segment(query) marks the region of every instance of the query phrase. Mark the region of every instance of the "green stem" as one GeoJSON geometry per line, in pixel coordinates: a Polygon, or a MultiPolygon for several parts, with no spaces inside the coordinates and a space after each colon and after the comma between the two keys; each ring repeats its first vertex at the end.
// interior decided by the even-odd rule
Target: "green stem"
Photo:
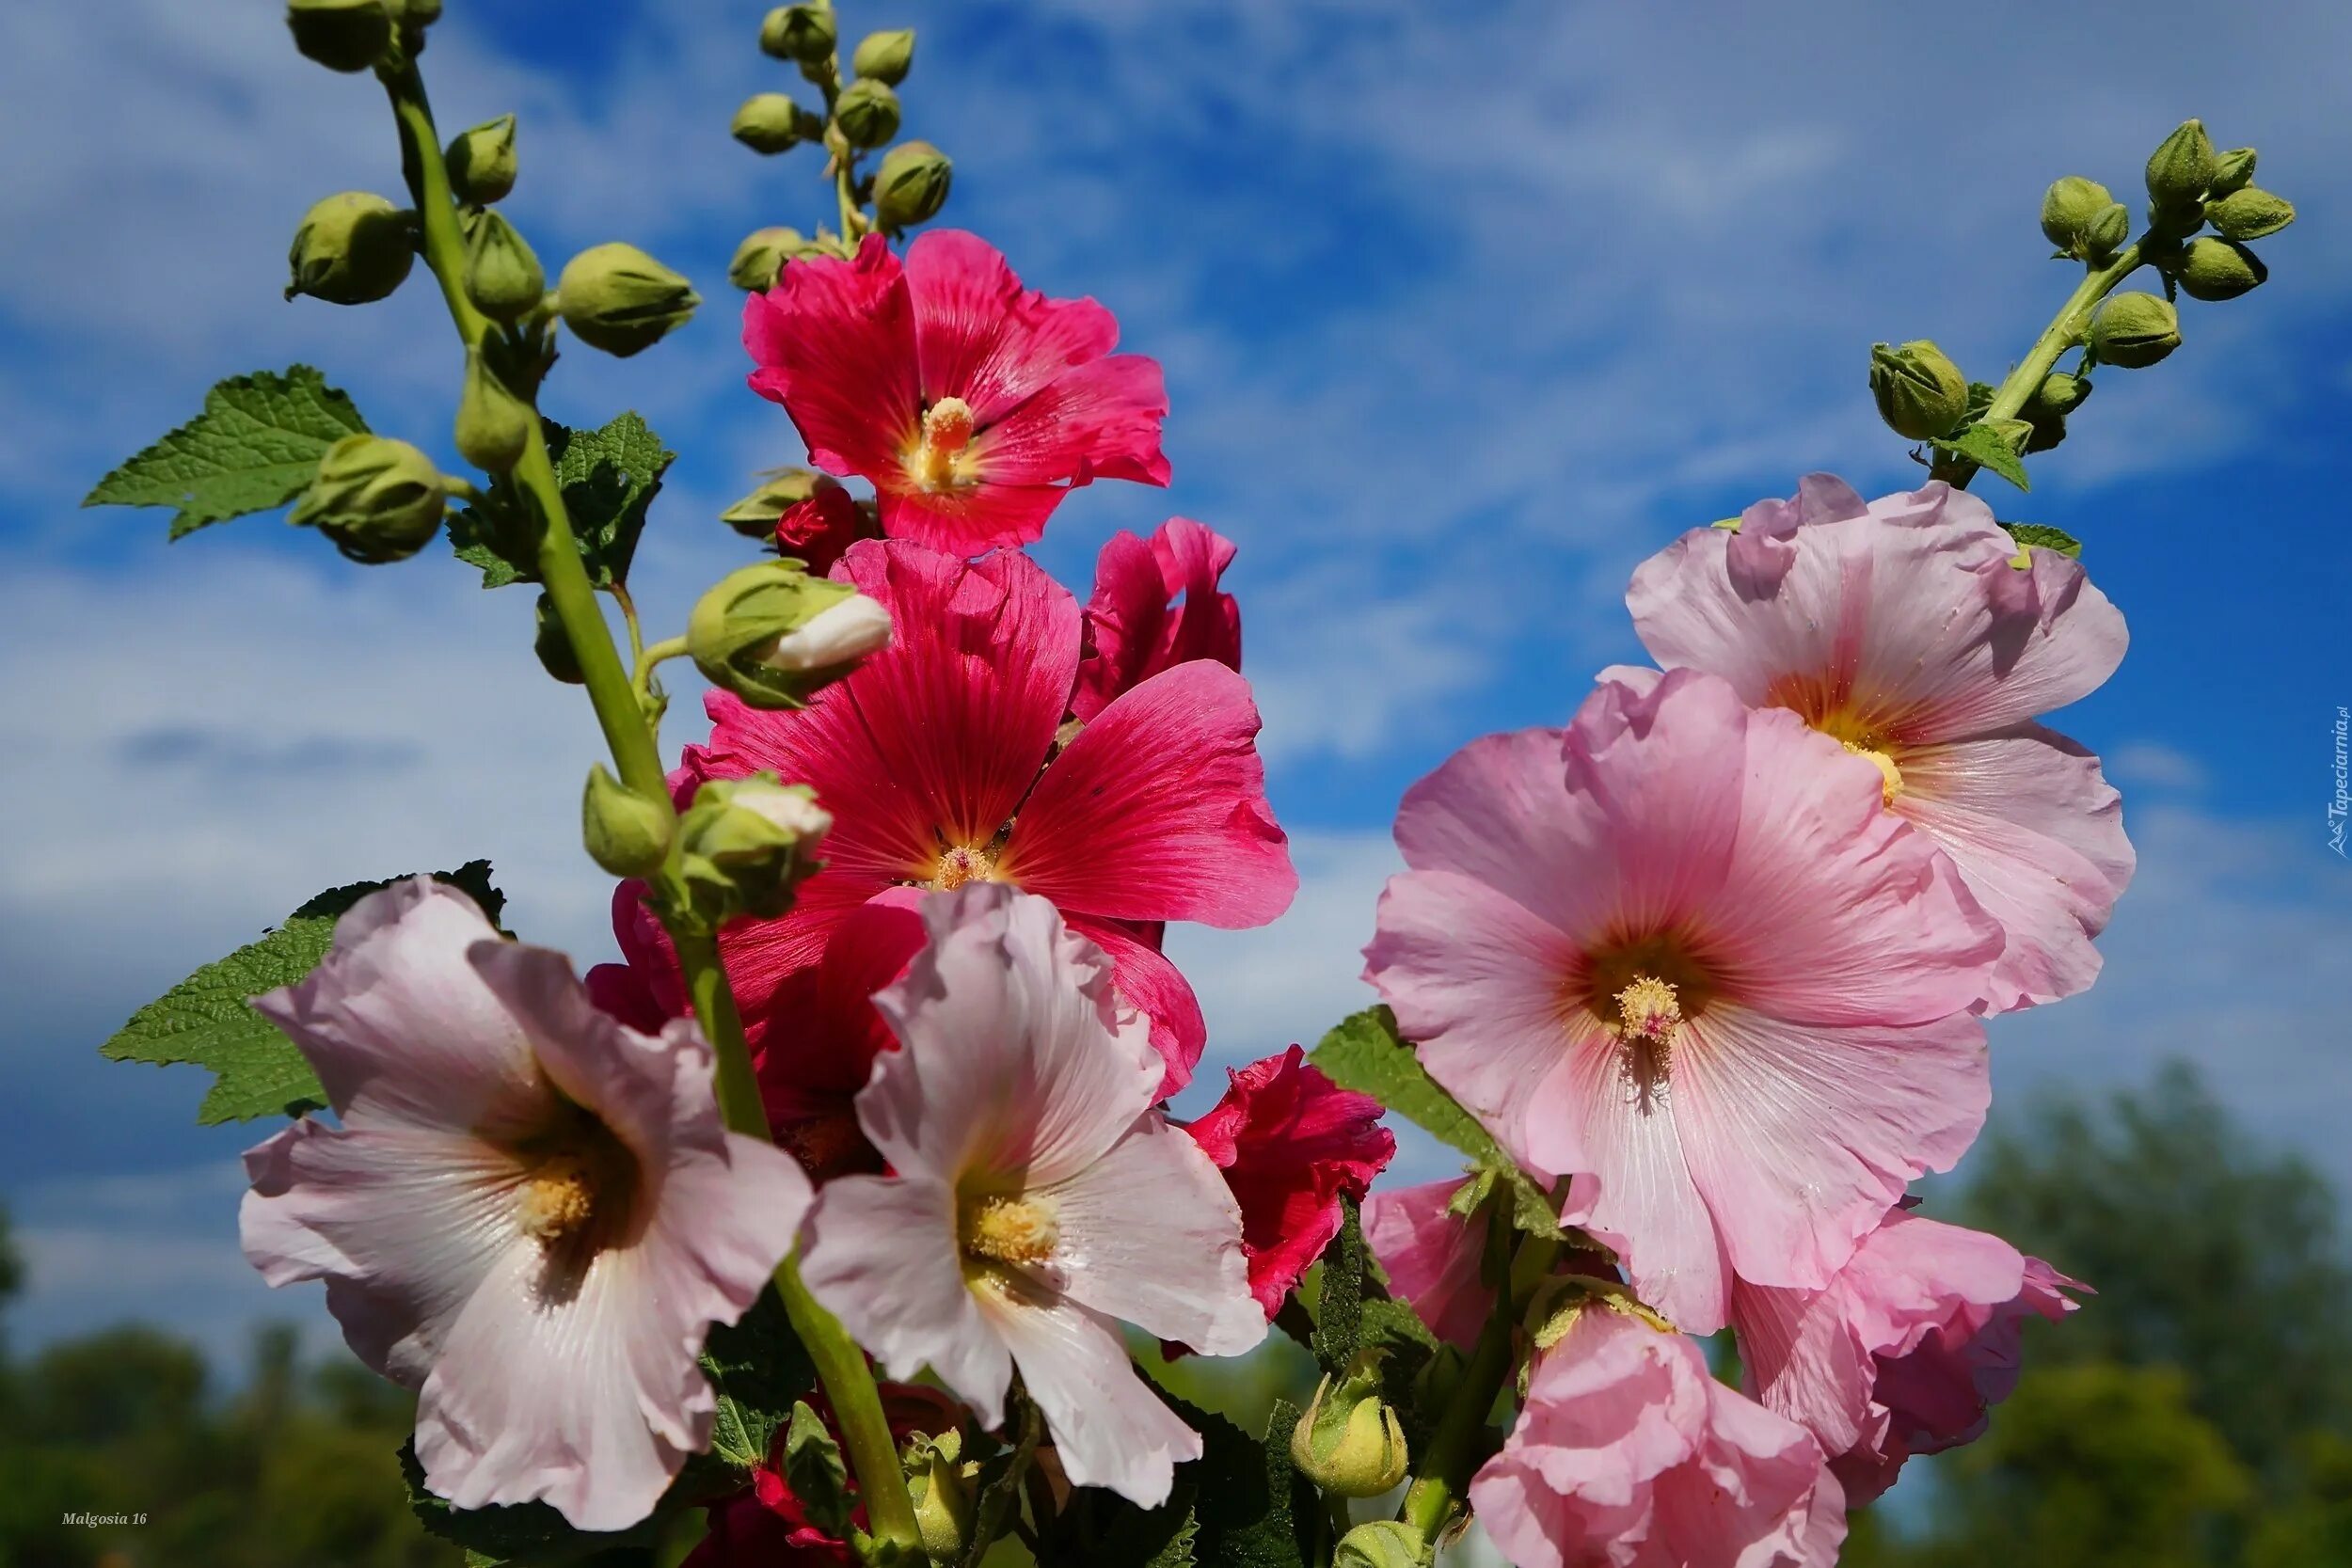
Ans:
{"type": "Polygon", "coordinates": [[[894,1547],[909,1560],[921,1560],[920,1536],[906,1479],[870,1370],[863,1353],[834,1316],[811,1295],[800,1277],[795,1258],[787,1258],[776,1272],[775,1284],[792,1327],[811,1357],[828,1397],[867,1514],[872,1537],[894,1547]]]}
{"type": "Polygon", "coordinates": [[[1021,1418],[1015,1448],[1005,1471],[994,1481],[979,1501],[973,1535],[961,1561],[961,1568],[977,1568],[994,1542],[1003,1532],[1042,1435],[1042,1422],[1040,1411],[1025,1391],[1021,1395],[1021,1418]]]}
{"type": "Polygon", "coordinates": [[[687,655],[688,641],[682,636],[660,641],[638,650],[632,684],[641,701],[650,701],[652,674],[660,663],[687,655]]]}

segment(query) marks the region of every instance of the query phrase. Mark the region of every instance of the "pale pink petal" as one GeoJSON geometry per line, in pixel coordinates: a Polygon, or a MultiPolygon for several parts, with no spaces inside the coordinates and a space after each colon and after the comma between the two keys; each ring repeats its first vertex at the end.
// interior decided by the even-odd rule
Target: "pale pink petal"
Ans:
{"type": "Polygon", "coordinates": [[[1592,867],[1608,853],[1605,827],[1570,803],[1562,730],[1531,729],[1476,738],[1406,791],[1395,822],[1395,837],[1406,863],[1416,871],[1456,872],[1495,889],[1565,934],[1581,937],[1604,926],[1612,911],[1607,877],[1592,867]]]}
{"type": "Polygon", "coordinates": [[[917,237],[907,248],[905,269],[914,301],[924,398],[932,403],[953,395],[968,403],[977,423],[986,426],[1067,371],[1108,354],[1119,334],[1112,313],[1091,299],[1054,300],[1023,286],[1001,254],[980,237],[961,230],[932,230],[917,237]]]}
{"type": "Polygon", "coordinates": [[[1104,1486],[1144,1509],[1156,1508],[1168,1498],[1175,1465],[1200,1457],[1202,1441],[1142,1380],[1110,1321],[1074,1302],[982,1294],[979,1299],[1021,1371],[1025,1389],[1044,1415],[1060,1467],[1073,1486],[1104,1486]]]}
{"type": "Polygon", "coordinates": [[[1413,1186],[1375,1191],[1363,1203],[1361,1220],[1364,1237],[1388,1278],[1391,1295],[1407,1303],[1435,1335],[1467,1353],[1472,1348],[1493,1308],[1493,1292],[1480,1279],[1485,1237],[1463,1218],[1450,1212],[1450,1202],[1464,1183],[1457,1178],[1413,1186]]]}
{"type": "Polygon", "coordinates": [[[1195,920],[1227,929],[1267,924],[1286,910],[1298,885],[1285,839],[1264,799],[1263,768],[1254,746],[1261,721],[1246,680],[1222,665],[1195,660],[1152,677],[1111,703],[1048,767],[1025,806],[999,867],[1004,876],[1078,912],[1131,920],[1195,920]]]}
{"type": "MultiPolygon", "coordinates": [[[[1641,930],[1667,929],[1723,905],[1721,891],[1734,863],[1734,839],[1742,832],[1742,742],[1749,718],[1735,691],[1724,683],[1696,673],[1672,672],[1646,691],[1603,683],[1586,699],[1565,734],[1563,751],[1571,804],[1566,816],[1582,843],[1580,875],[1608,889],[1608,911],[1620,927],[1641,930]]],[[[1575,934],[1588,939],[1601,935],[1581,923],[1575,934]]]]}
{"type": "Polygon", "coordinates": [[[817,467],[837,473],[854,473],[878,481],[898,476],[902,450],[915,437],[921,413],[914,309],[899,261],[880,235],[868,235],[854,259],[800,258],[785,265],[772,291],[746,298],[744,345],[759,366],[749,378],[754,390],[785,405],[817,467]]]}

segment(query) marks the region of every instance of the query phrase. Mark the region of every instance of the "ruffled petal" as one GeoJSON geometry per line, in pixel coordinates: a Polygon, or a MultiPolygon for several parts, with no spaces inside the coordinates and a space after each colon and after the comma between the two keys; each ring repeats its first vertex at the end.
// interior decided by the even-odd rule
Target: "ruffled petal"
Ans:
{"type": "Polygon", "coordinates": [[[1599,933],[1613,913],[1607,879],[1591,869],[1608,850],[1608,839],[1590,813],[1571,807],[1562,730],[1536,728],[1476,738],[1406,791],[1395,822],[1395,837],[1406,863],[1415,870],[1454,873],[1490,886],[1566,936],[1599,933]]]}
{"type": "Polygon", "coordinates": [[[1153,676],[1112,703],[1068,745],[1041,776],[1000,862],[1000,874],[1080,913],[1139,921],[1195,920],[1226,929],[1268,924],[1288,907],[1298,886],[1284,835],[1264,799],[1263,768],[1254,746],[1261,721],[1246,680],[1224,666],[1197,660],[1153,676]]]}
{"type": "Polygon", "coordinates": [[[1171,468],[1161,449],[1161,429],[1168,405],[1159,362],[1142,356],[1114,355],[1068,371],[978,433],[973,444],[982,485],[1084,485],[1097,479],[1120,479],[1159,485],[1169,483],[1171,468]]]}
{"type": "Polygon", "coordinates": [[[1178,968],[1160,949],[1156,925],[1148,940],[1134,925],[1065,913],[1069,929],[1102,948],[1114,963],[1114,985],[1120,998],[1148,1020],[1151,1044],[1166,1067],[1156,1099],[1167,1101],[1189,1084],[1205,1049],[1206,1024],[1193,989],[1178,968]]]}
{"type": "Polygon", "coordinates": [[[905,270],[913,296],[923,394],[928,403],[959,396],[971,407],[977,424],[987,426],[1071,369],[1106,356],[1118,340],[1113,314],[1090,298],[1057,301],[1024,287],[1000,252],[977,235],[961,230],[932,230],[917,237],[906,250],[905,270]]]}
{"type": "Polygon", "coordinates": [[[1457,1178],[1405,1188],[1391,1188],[1370,1194],[1362,1208],[1362,1231],[1389,1281],[1391,1295],[1407,1303],[1437,1337],[1469,1354],[1493,1310],[1493,1292],[1480,1279],[1484,1237],[1449,1208],[1462,1182],[1457,1178]]]}
{"type": "Polygon", "coordinates": [[[1072,706],[1074,718],[1089,722],[1113,699],[1152,673],[1193,659],[1204,657],[1238,670],[1242,662],[1239,605],[1217,586],[1235,551],[1233,544],[1200,523],[1179,517],[1165,522],[1149,543],[1123,530],[1106,542],[1098,559],[1094,592],[1086,610],[1089,652],[1081,663],[1072,706]]]}
{"type": "Polygon", "coordinates": [[[921,411],[914,310],[901,265],[880,235],[868,235],[853,260],[805,258],[787,262],[771,292],[746,298],[743,342],[758,367],[749,378],[754,390],[786,406],[816,466],[835,473],[855,473],[879,482],[898,475],[903,452],[918,435],[921,411]]]}
{"type": "Polygon", "coordinates": [[[1202,1440],[1143,1383],[1112,1323],[1075,1302],[983,1293],[979,1298],[993,1325],[1009,1348],[1027,1391],[1044,1416],[1060,1466],[1073,1486],[1104,1486],[1143,1509],[1156,1508],[1168,1498],[1175,1465],[1200,1457],[1202,1440]]]}

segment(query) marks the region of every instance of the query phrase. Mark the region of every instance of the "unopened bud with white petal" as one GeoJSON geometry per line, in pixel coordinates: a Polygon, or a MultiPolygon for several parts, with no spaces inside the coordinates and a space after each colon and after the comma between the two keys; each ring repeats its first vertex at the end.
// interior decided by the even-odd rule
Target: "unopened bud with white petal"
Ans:
{"type": "Polygon", "coordinates": [[[702,596],[689,619],[688,650],[706,678],[758,708],[798,708],[828,683],[850,673],[863,658],[887,645],[891,630],[887,610],[845,583],[809,576],[798,562],[770,561],[737,569],[702,596]]]}
{"type": "Polygon", "coordinates": [[[815,853],[834,822],[806,785],[785,785],[774,773],[757,773],[741,779],[706,782],[680,819],[677,832],[678,869],[697,912],[714,927],[736,917],[774,918],[790,909],[798,883],[821,868],[815,853]]]}

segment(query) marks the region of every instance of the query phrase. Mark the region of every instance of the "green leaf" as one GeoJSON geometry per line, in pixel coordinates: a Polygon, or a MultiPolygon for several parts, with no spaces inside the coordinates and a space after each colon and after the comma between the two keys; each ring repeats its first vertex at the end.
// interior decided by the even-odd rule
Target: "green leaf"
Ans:
{"type": "Polygon", "coordinates": [[[736,1324],[712,1329],[700,1360],[718,1395],[713,1445],[708,1454],[689,1462],[697,1490],[723,1491],[741,1483],[744,1473],[766,1459],[780,1430],[815,1382],[814,1366],[789,1323],[779,1297],[771,1285],[736,1324]]]}
{"type": "Polygon", "coordinates": [[[1997,422],[1979,422],[1967,425],[1948,438],[1935,440],[1929,444],[1969,460],[2003,477],[2023,491],[2031,488],[2013,436],[2019,438],[2030,428],[2023,420],[1997,422]]]}
{"type": "Polygon", "coordinates": [[[1518,1164],[1483,1126],[1427,1074],[1412,1049],[1398,1037],[1391,1009],[1381,1005],[1354,1015],[1330,1030],[1309,1055],[1315,1066],[1341,1086],[1370,1095],[1470,1158],[1477,1167],[1510,1188],[1514,1226],[1532,1234],[1557,1235],[1557,1216],[1545,1192],[1518,1164]]]}
{"type": "Polygon", "coordinates": [[[1343,1196],[1343,1226],[1324,1254],[1317,1324],[1311,1346],[1325,1371],[1335,1376],[1347,1368],[1357,1351],[1363,1308],[1369,1254],[1362,1236],[1358,1205],[1343,1196]]]}
{"type": "MultiPolygon", "coordinates": [[[[192,1063],[206,1068],[216,1076],[198,1113],[200,1126],[277,1115],[297,1116],[324,1105],[326,1098],[308,1062],[287,1037],[249,1006],[248,998],[304,979],[329,950],[336,919],[367,895],[391,884],[371,880],[324,892],[295,910],[278,928],[191,975],[135,1013],[99,1051],[107,1059],[159,1064],[192,1063]]],[[[435,878],[470,895],[495,925],[502,910],[504,896],[489,884],[489,863],[477,861],[435,878]]]]}
{"type": "Polygon", "coordinates": [[[303,492],[315,473],[319,459],[335,441],[368,429],[347,394],[326,385],[319,371],[298,363],[282,373],[256,372],[221,381],[206,394],[202,413],[115,468],[84,499],[83,505],[169,506],[177,509],[168,534],[174,540],[210,524],[285,505],[303,492]]]}
{"type": "MultiPolygon", "coordinates": [[[[625,583],[649,507],[675,456],[635,412],[625,412],[596,430],[577,430],[543,419],[542,427],[571,526],[593,585],[605,591],[625,583]]],[[[459,558],[483,569],[485,589],[537,579],[534,530],[511,499],[495,498],[487,503],[465,509],[451,519],[452,545],[459,558]]]]}
{"type": "Polygon", "coordinates": [[[1154,1386],[1161,1398],[1204,1439],[1202,1458],[1178,1465],[1168,1501],[1148,1512],[1099,1488],[1079,1489],[1056,1517],[1041,1560],[1085,1564],[1089,1568],[1303,1568],[1311,1561],[1299,1521],[1314,1518],[1311,1495],[1295,1481],[1289,1459],[1289,1437],[1301,1414],[1295,1406],[1277,1401],[1268,1425],[1273,1440],[1260,1441],[1228,1420],[1154,1386]]]}
{"type": "Polygon", "coordinates": [[[1379,1351],[1383,1400],[1400,1413],[1411,1450],[1419,1453],[1442,1411],[1425,1407],[1416,1394],[1415,1380],[1439,1350],[1439,1341],[1408,1305],[1390,1298],[1375,1298],[1364,1301],[1359,1326],[1359,1349],[1379,1351]]]}
{"type": "Polygon", "coordinates": [[[847,1539],[850,1519],[847,1469],[840,1449],[821,1419],[804,1401],[794,1402],[786,1436],[783,1469],[786,1480],[812,1523],[835,1539],[847,1539]]]}
{"type": "Polygon", "coordinates": [[[400,1461],[409,1488],[411,1511],[430,1533],[466,1548],[468,1564],[558,1565],[579,1563],[616,1548],[651,1547],[660,1536],[660,1511],[625,1531],[592,1532],[576,1529],[551,1506],[543,1501],[461,1511],[425,1488],[423,1471],[411,1440],[400,1450],[400,1461]]]}
{"type": "Polygon", "coordinates": [[[2083,548],[2080,541],[2065,531],[2051,526],[2018,523],[2002,523],[2003,527],[2022,548],[2035,546],[2049,549],[2071,558],[2079,559],[2083,548]]]}

